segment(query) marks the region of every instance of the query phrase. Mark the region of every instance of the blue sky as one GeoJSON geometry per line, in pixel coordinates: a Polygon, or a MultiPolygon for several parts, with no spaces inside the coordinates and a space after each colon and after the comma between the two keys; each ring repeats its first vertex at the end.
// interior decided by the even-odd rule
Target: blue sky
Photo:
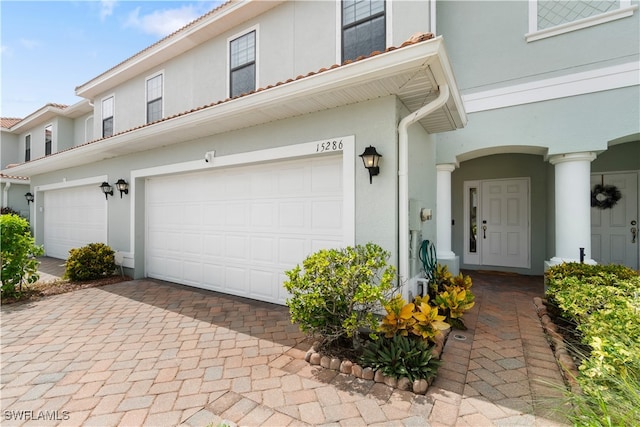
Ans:
{"type": "Polygon", "coordinates": [[[125,0],[29,1],[16,1],[0,0],[0,116],[23,118],[50,102],[71,105],[83,100],[75,95],[75,87],[83,84],[217,6],[220,1],[129,1],[125,0]]]}

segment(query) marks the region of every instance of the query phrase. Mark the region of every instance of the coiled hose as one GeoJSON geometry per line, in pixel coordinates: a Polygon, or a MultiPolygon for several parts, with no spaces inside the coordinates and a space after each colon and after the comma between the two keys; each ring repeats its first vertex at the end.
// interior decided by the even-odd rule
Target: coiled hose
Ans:
{"type": "Polygon", "coordinates": [[[430,283],[433,282],[434,276],[436,270],[437,264],[436,250],[434,245],[428,240],[424,240],[422,241],[419,253],[419,258],[422,263],[426,278],[428,279],[430,283]]]}

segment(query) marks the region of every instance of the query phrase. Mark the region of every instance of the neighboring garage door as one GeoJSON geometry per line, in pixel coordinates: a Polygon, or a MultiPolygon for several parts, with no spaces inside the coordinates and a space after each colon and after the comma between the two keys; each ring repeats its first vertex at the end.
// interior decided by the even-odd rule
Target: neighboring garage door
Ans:
{"type": "Polygon", "coordinates": [[[343,203],[342,190],[342,155],[221,169],[202,172],[153,178],[148,179],[146,185],[147,210],[146,233],[146,274],[150,277],[284,305],[287,294],[281,283],[286,279],[284,272],[304,260],[306,256],[322,248],[342,247],[343,243],[342,220],[343,203]]]}
{"type": "Polygon", "coordinates": [[[44,195],[44,245],[46,256],[62,259],[66,259],[70,249],[81,247],[89,243],[100,242],[107,243],[107,206],[104,195],[97,184],[96,185],[84,186],[46,191],[44,195]]]}

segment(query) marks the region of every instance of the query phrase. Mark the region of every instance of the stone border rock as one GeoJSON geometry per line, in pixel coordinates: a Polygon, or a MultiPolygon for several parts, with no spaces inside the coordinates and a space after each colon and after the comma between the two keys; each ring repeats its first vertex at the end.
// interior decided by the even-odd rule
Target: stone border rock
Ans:
{"type": "Polygon", "coordinates": [[[576,380],[579,372],[572,357],[568,352],[564,338],[558,331],[558,326],[552,320],[547,311],[547,300],[539,297],[534,297],[533,302],[544,331],[548,337],[551,347],[566,383],[574,392],[579,392],[580,388],[576,380]]]}
{"type": "MultiPolygon", "coordinates": [[[[422,379],[411,382],[407,377],[396,378],[384,375],[381,370],[374,370],[369,367],[363,367],[358,364],[346,359],[333,358],[318,352],[320,344],[317,340],[308,351],[305,356],[305,361],[312,365],[336,371],[346,375],[350,375],[361,379],[374,381],[401,390],[414,392],[414,394],[425,395],[429,386],[433,382],[434,376],[429,381],[422,379]]],[[[450,330],[450,329],[439,336],[432,351],[433,358],[437,359],[441,359],[442,351],[450,330]]]]}

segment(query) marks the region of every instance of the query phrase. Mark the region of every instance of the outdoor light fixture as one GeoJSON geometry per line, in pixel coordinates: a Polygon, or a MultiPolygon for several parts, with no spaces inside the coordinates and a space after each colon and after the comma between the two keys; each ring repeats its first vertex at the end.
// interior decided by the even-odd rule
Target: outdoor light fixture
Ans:
{"type": "Polygon", "coordinates": [[[370,185],[372,182],[372,177],[379,174],[379,161],[382,156],[376,150],[374,146],[368,146],[365,150],[360,156],[362,158],[365,168],[368,169],[370,177],[370,185]]]}
{"type": "Polygon", "coordinates": [[[29,192],[25,194],[25,197],[28,203],[28,205],[32,202],[34,201],[34,195],[30,192],[29,192]]]}
{"type": "Polygon", "coordinates": [[[108,200],[108,195],[114,196],[113,195],[113,190],[112,186],[107,183],[109,182],[103,182],[100,186],[100,187],[102,191],[105,195],[105,199],[108,200]]]}
{"type": "Polygon", "coordinates": [[[116,188],[120,191],[121,199],[123,194],[128,194],[129,190],[128,189],[128,184],[124,179],[120,178],[115,184],[116,188]]]}

